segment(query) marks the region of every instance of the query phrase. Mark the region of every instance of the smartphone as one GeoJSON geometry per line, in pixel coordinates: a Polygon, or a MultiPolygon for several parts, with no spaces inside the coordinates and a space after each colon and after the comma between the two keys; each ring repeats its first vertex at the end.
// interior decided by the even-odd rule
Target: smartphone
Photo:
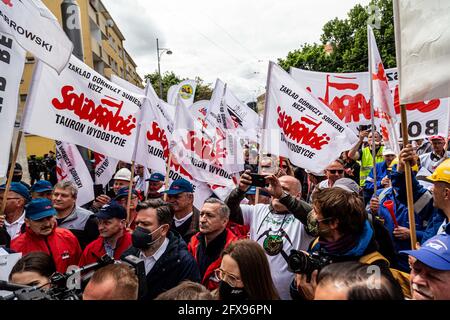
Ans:
{"type": "Polygon", "coordinates": [[[250,173],[251,179],[252,177],[252,181],[251,185],[253,186],[265,188],[267,185],[265,179],[265,177],[267,176],[254,173],[250,173]]]}
{"type": "Polygon", "coordinates": [[[104,192],[102,184],[94,184],[94,192],[95,198],[96,198],[100,195],[104,194],[104,192]]]}

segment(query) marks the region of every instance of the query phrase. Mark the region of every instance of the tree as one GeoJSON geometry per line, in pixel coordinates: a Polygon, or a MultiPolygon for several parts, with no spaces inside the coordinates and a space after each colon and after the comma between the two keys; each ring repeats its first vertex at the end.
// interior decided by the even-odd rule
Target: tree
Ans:
{"type": "Polygon", "coordinates": [[[375,7],[379,8],[380,18],[379,30],[374,28],[374,32],[379,50],[385,67],[391,68],[396,66],[392,0],[373,0],[367,8],[360,5],[354,6],[349,12],[346,19],[341,20],[337,18],[327,22],[323,27],[323,33],[320,39],[321,43],[307,44],[303,44],[299,49],[289,52],[285,59],[279,59],[278,62],[287,72],[291,66],[307,70],[329,72],[355,72],[368,71],[367,27],[367,23],[369,19],[369,6],[375,7]],[[330,48],[329,52],[324,51],[326,46],[330,48]]]}
{"type": "MultiPolygon", "coordinates": [[[[194,101],[203,100],[209,100],[212,94],[211,83],[204,84],[202,79],[200,77],[196,77],[195,79],[197,83],[196,91],[194,101]]],[[[162,100],[166,101],[168,89],[173,85],[175,85],[182,81],[187,79],[182,79],[173,72],[165,72],[162,76],[163,97],[162,100]]],[[[156,71],[152,73],[145,75],[145,79],[150,81],[150,82],[158,95],[158,97],[160,92],[159,88],[160,84],[159,83],[159,73],[156,71]]]]}

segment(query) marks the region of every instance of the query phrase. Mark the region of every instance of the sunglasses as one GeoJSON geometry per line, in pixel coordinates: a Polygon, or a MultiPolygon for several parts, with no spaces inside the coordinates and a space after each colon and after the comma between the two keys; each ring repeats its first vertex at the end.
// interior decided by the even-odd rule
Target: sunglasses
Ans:
{"type": "Polygon", "coordinates": [[[341,169],[333,170],[335,169],[330,169],[332,170],[326,170],[332,174],[337,174],[335,173],[341,174],[345,171],[341,169]]]}

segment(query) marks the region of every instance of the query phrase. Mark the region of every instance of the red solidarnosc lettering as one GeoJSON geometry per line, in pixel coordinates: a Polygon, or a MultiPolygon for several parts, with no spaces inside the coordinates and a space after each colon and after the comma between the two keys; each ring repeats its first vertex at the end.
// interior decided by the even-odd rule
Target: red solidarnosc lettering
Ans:
{"type": "Polygon", "coordinates": [[[377,80],[382,81],[388,83],[386,75],[383,64],[380,62],[378,65],[378,72],[376,74],[372,74],[372,78],[373,80],[377,80]]]}
{"type": "Polygon", "coordinates": [[[297,121],[293,122],[292,117],[287,115],[284,111],[282,111],[280,106],[278,106],[277,111],[279,117],[277,122],[280,127],[283,131],[286,136],[296,141],[317,150],[321,150],[324,145],[329,144],[330,138],[327,134],[323,134],[320,136],[315,132],[320,126],[323,122],[318,122],[312,118],[302,117],[299,119],[303,122],[297,121]]]}
{"type": "Polygon", "coordinates": [[[171,159],[170,167],[173,168],[174,171],[178,172],[183,175],[187,177],[191,180],[193,180],[193,178],[189,173],[188,171],[187,171],[176,161],[174,157],[172,157],[171,159]]]}
{"type": "Polygon", "coordinates": [[[108,96],[100,101],[103,104],[95,105],[94,101],[86,97],[84,93],[78,94],[74,92],[74,88],[68,85],[61,88],[62,102],[55,98],[51,101],[54,107],[59,110],[67,110],[72,111],[78,116],[80,120],[86,120],[94,124],[112,132],[116,132],[123,135],[131,135],[132,131],[136,126],[136,118],[130,115],[125,119],[120,114],[123,105],[123,101],[118,103],[116,99],[108,96]],[[106,107],[117,108],[115,114],[106,107]]]}
{"type": "Polygon", "coordinates": [[[2,0],[2,2],[6,5],[10,7],[13,7],[13,5],[11,1],[12,0],[2,0]]]}
{"type": "Polygon", "coordinates": [[[98,166],[105,158],[106,157],[102,154],[94,152],[94,160],[95,166],[98,166]]]}
{"type": "Polygon", "coordinates": [[[210,139],[207,139],[203,136],[198,138],[195,131],[189,131],[187,134],[187,141],[182,141],[185,148],[193,152],[197,155],[202,159],[207,160],[216,165],[221,167],[220,158],[226,158],[227,154],[227,149],[220,146],[224,138],[221,134],[214,145],[210,139]]]}
{"type": "Polygon", "coordinates": [[[68,175],[65,173],[61,167],[57,166],[56,168],[57,178],[58,176],[58,181],[61,181],[67,178],[68,175]]]}
{"type": "MultiPolygon", "coordinates": [[[[337,90],[356,90],[360,87],[358,84],[349,82],[343,83],[330,82],[330,75],[327,75],[325,97],[319,99],[331,109],[335,113],[338,118],[346,123],[355,122],[360,122],[360,118],[361,114],[365,119],[370,119],[370,102],[366,100],[363,94],[359,93],[353,96],[348,94],[338,97],[336,95],[330,103],[329,92],[331,87],[337,90]]],[[[336,78],[349,80],[356,79],[353,77],[346,77],[338,76],[336,78]]]]}
{"type": "MultiPolygon", "coordinates": [[[[406,110],[410,111],[415,110],[417,110],[423,113],[431,112],[432,111],[440,107],[440,99],[433,99],[426,102],[420,102],[408,104],[406,104],[406,110]]],[[[398,84],[395,88],[394,93],[394,106],[396,114],[400,114],[400,108],[399,95],[398,84]]]]}
{"type": "Polygon", "coordinates": [[[165,131],[159,127],[158,123],[154,122],[152,124],[152,133],[148,130],[146,135],[148,140],[151,141],[156,141],[160,143],[163,149],[163,154],[165,158],[169,158],[169,145],[165,131]]]}
{"type": "Polygon", "coordinates": [[[199,109],[199,111],[203,116],[207,116],[206,115],[207,112],[205,107],[201,107],[203,108],[199,109]]]}

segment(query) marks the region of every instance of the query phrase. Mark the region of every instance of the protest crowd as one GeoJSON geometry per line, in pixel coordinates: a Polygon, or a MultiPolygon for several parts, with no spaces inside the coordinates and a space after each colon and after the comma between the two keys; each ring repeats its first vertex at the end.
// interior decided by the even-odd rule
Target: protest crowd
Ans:
{"type": "MultiPolygon", "coordinates": [[[[37,294],[47,299],[118,300],[219,300],[236,303],[254,300],[450,300],[450,156],[448,110],[446,126],[414,139],[399,140],[400,121],[389,85],[375,43],[372,47],[373,73],[385,77],[364,75],[365,82],[373,78],[373,107],[378,118],[363,117],[360,122],[337,116],[314,90],[305,90],[303,70],[289,74],[274,63],[270,62],[263,119],[236,98],[227,85],[218,79],[204,115],[200,116],[192,98],[185,105],[160,99],[149,82],[143,90],[120,79],[108,80],[68,53],[68,65],[38,62],[27,105],[24,131],[56,140],[56,154],[47,155],[44,167],[33,156],[29,162],[31,180],[24,181],[22,168],[10,154],[0,168],[0,177],[13,177],[0,186],[0,254],[15,260],[7,274],[8,293],[0,296],[23,300],[37,294]],[[92,168],[88,168],[76,145],[90,149],[92,168]],[[78,286],[68,287],[67,280],[75,274],[80,275],[78,286]],[[89,89],[93,79],[104,91],[100,94],[89,89]]],[[[64,46],[64,41],[55,39],[54,45],[64,46]]],[[[183,82],[173,90],[179,95],[183,82]]]]}

